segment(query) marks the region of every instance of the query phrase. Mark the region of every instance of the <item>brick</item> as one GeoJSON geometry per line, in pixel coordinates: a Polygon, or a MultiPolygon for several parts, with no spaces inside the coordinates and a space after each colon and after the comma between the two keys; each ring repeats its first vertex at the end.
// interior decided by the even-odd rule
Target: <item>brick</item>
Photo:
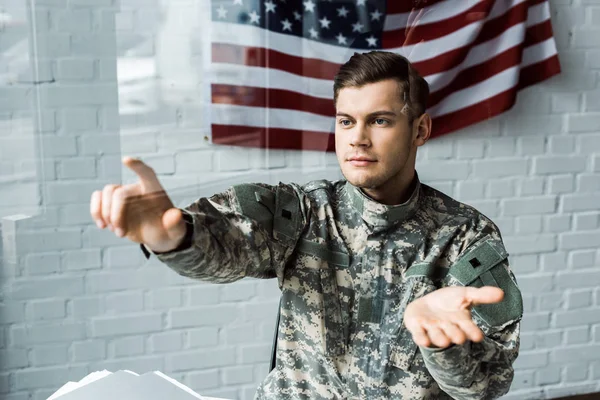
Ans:
{"type": "Polygon", "coordinates": [[[570,136],[551,136],[550,139],[550,151],[554,154],[572,154],[575,150],[575,138],[570,136]]]}
{"type": "Polygon", "coordinates": [[[221,305],[217,307],[204,307],[184,308],[170,311],[169,314],[170,323],[172,328],[177,328],[201,326],[214,325],[220,325],[229,323],[235,320],[238,316],[239,311],[236,307],[221,305]]]}
{"type": "Polygon", "coordinates": [[[86,336],[85,323],[81,322],[53,322],[51,323],[40,323],[26,328],[13,326],[11,330],[11,341],[12,345],[17,347],[30,346],[33,344],[39,344],[80,340],[86,336]]]}
{"type": "Polygon", "coordinates": [[[129,357],[138,355],[142,355],[144,352],[144,337],[140,336],[135,336],[131,337],[127,337],[115,339],[109,344],[109,348],[112,348],[112,350],[114,357],[129,357]]]}
{"type": "Polygon", "coordinates": [[[0,370],[6,370],[22,368],[27,367],[29,364],[27,350],[23,349],[5,349],[0,351],[0,370]]]}
{"type": "Polygon", "coordinates": [[[205,349],[201,351],[188,351],[182,354],[171,354],[166,356],[166,362],[169,370],[175,372],[189,370],[203,369],[227,366],[235,363],[235,348],[224,348],[222,349],[205,349]]]}
{"type": "Polygon", "coordinates": [[[106,336],[140,334],[161,331],[163,328],[162,315],[154,313],[141,314],[113,317],[98,317],[92,318],[91,324],[94,335],[99,337],[106,336]]]}
{"type": "Polygon", "coordinates": [[[135,292],[110,293],[105,298],[106,312],[109,314],[117,314],[132,313],[138,311],[142,311],[144,308],[144,294],[140,291],[135,292]]]}
{"type": "Polygon", "coordinates": [[[253,366],[237,366],[235,367],[228,367],[222,369],[222,384],[228,387],[232,385],[246,384],[253,383],[254,375],[254,370],[253,366]]]}
{"type": "Polygon", "coordinates": [[[72,347],[73,357],[73,362],[83,362],[104,360],[106,356],[106,344],[104,340],[93,339],[95,340],[84,341],[82,342],[74,342],[72,347]]]}
{"type": "Polygon", "coordinates": [[[542,223],[543,221],[542,216],[536,215],[531,216],[516,217],[517,227],[517,234],[529,234],[540,233],[542,230],[542,223]]]}
{"type": "Polygon", "coordinates": [[[588,384],[590,383],[564,383],[557,387],[549,387],[545,389],[545,392],[550,399],[562,397],[566,397],[575,395],[583,393],[594,393],[597,389],[597,383],[588,384]]]}
{"type": "MultiPolygon", "coordinates": [[[[90,208],[89,200],[84,204],[63,204],[59,206],[59,220],[61,226],[80,225],[90,224],[93,222],[90,215],[90,208]]],[[[98,189],[102,188],[99,185],[98,189]]],[[[90,195],[91,198],[91,192],[90,195]]]]}
{"type": "Polygon", "coordinates": [[[582,155],[591,155],[600,151],[600,134],[578,134],[577,137],[579,144],[579,153],[582,155]]]}
{"type": "Polygon", "coordinates": [[[108,269],[113,269],[119,271],[125,268],[135,268],[143,264],[144,257],[142,251],[138,246],[124,246],[120,247],[112,247],[104,250],[103,268],[108,269]]]}
{"type": "Polygon", "coordinates": [[[600,309],[595,309],[581,309],[565,311],[557,311],[555,314],[555,321],[554,326],[558,328],[563,328],[581,325],[600,323],[600,309]]]}
{"type": "Polygon", "coordinates": [[[535,254],[531,255],[511,256],[509,259],[511,268],[517,275],[526,274],[538,271],[540,266],[538,259],[538,255],[535,254]]]}
{"type": "Polygon", "coordinates": [[[539,311],[555,311],[563,308],[563,306],[565,303],[565,297],[564,293],[548,292],[549,293],[540,292],[538,296],[539,302],[538,300],[539,306],[539,311]]]}
{"type": "Polygon", "coordinates": [[[189,345],[191,348],[204,347],[216,346],[219,341],[218,334],[219,336],[219,329],[211,327],[207,327],[203,328],[189,330],[188,336],[189,340],[189,345]]]}
{"type": "Polygon", "coordinates": [[[595,266],[595,250],[581,250],[579,251],[572,251],[570,255],[569,264],[573,269],[584,268],[589,268],[595,266]]]}
{"type": "Polygon", "coordinates": [[[237,171],[248,170],[250,167],[250,160],[248,152],[243,149],[232,149],[225,152],[218,152],[216,156],[217,167],[218,171],[224,172],[237,171]]]}
{"type": "Polygon", "coordinates": [[[195,306],[214,305],[218,304],[219,298],[219,287],[214,285],[202,284],[197,287],[193,287],[189,289],[189,297],[191,306],[195,306]]]}
{"type": "Polygon", "coordinates": [[[517,140],[517,154],[525,156],[529,156],[543,154],[546,152],[546,139],[543,137],[518,137],[517,140]]]}
{"type": "Polygon", "coordinates": [[[33,366],[39,367],[42,366],[49,366],[54,365],[59,366],[68,364],[68,344],[59,344],[61,345],[41,346],[37,346],[32,349],[33,366]]]}
{"type": "Polygon", "coordinates": [[[551,108],[553,113],[574,113],[580,111],[581,107],[581,95],[577,93],[562,93],[558,94],[553,94],[551,100],[551,108]]]}
{"type": "Polygon", "coordinates": [[[575,133],[579,133],[583,132],[588,133],[596,133],[600,132],[600,113],[584,113],[582,114],[569,114],[568,120],[569,132],[575,133]]]}
{"type": "Polygon", "coordinates": [[[600,191],[600,177],[596,174],[584,174],[586,173],[577,175],[577,192],[596,192],[600,191]]]}
{"type": "Polygon", "coordinates": [[[521,328],[522,332],[526,332],[535,331],[543,329],[547,329],[550,325],[550,314],[547,312],[543,312],[541,313],[536,313],[524,314],[521,324],[521,328]]]}
{"type": "Polygon", "coordinates": [[[32,301],[30,304],[31,319],[36,320],[43,320],[60,319],[66,317],[66,307],[65,300],[60,299],[58,300],[40,300],[32,301]]]}
{"type": "Polygon", "coordinates": [[[549,254],[542,254],[541,257],[542,271],[561,271],[567,268],[567,253],[561,251],[549,254]]]}
{"type": "Polygon", "coordinates": [[[512,177],[527,174],[528,166],[528,161],[521,159],[489,159],[487,160],[475,160],[472,162],[473,166],[473,176],[477,178],[484,179],[497,178],[512,177]]]}
{"type": "Polygon", "coordinates": [[[594,248],[600,247],[600,232],[567,232],[559,236],[559,248],[566,250],[594,248]]]}
{"type": "Polygon", "coordinates": [[[181,288],[166,288],[164,289],[157,289],[150,292],[146,294],[147,302],[148,306],[152,309],[158,310],[165,309],[177,308],[183,306],[183,292],[181,288]]]}
{"type": "Polygon", "coordinates": [[[557,278],[556,282],[558,288],[562,289],[573,288],[586,288],[591,287],[600,286],[600,271],[591,270],[589,271],[559,271],[557,274],[557,278]]]}
{"type": "Polygon", "coordinates": [[[553,349],[560,346],[563,341],[563,331],[548,331],[546,332],[540,332],[535,335],[536,345],[536,349],[553,349]]]}
{"type": "Polygon", "coordinates": [[[165,353],[176,352],[183,349],[183,338],[181,332],[174,331],[170,332],[159,333],[153,334],[149,339],[149,348],[152,353],[165,353]]]}
{"type": "Polygon", "coordinates": [[[232,284],[227,285],[223,287],[221,291],[220,302],[237,302],[249,300],[256,296],[256,282],[250,281],[242,282],[244,281],[240,281],[232,284]]]}
{"type": "Polygon", "coordinates": [[[540,196],[538,197],[532,197],[513,199],[507,199],[501,202],[504,210],[504,215],[509,216],[517,216],[525,214],[548,214],[556,212],[557,200],[554,196],[540,196]]]}
{"type": "Polygon", "coordinates": [[[100,249],[81,249],[73,251],[67,251],[63,253],[63,259],[62,263],[67,270],[81,270],[98,269],[102,267],[101,258],[101,253],[100,249]]]}
{"type": "Polygon", "coordinates": [[[545,186],[546,188],[546,180],[542,177],[535,177],[531,178],[525,178],[519,179],[517,184],[518,192],[519,196],[536,196],[544,194],[545,186]]]}
{"type": "Polygon", "coordinates": [[[552,350],[552,362],[562,363],[577,362],[591,361],[595,360],[600,349],[600,345],[593,345],[585,344],[587,345],[570,346],[562,348],[559,348],[552,350]]]}
{"type": "Polygon", "coordinates": [[[568,175],[566,176],[555,176],[549,177],[549,190],[551,194],[572,193],[575,187],[575,181],[572,176],[568,175]]]}
{"type": "Polygon", "coordinates": [[[588,363],[584,364],[570,364],[565,367],[565,372],[564,376],[566,382],[574,382],[583,381],[587,379],[588,373],[588,363]]]}
{"type": "Polygon", "coordinates": [[[215,369],[216,370],[198,371],[193,371],[188,374],[189,387],[195,391],[202,392],[207,389],[212,389],[220,387],[220,382],[219,371],[215,369]]]}
{"type": "Polygon", "coordinates": [[[561,378],[561,368],[554,365],[549,365],[551,366],[544,367],[536,370],[536,385],[542,386],[545,385],[556,384],[560,382],[561,378]]]}
{"type": "MultiPolygon", "coordinates": [[[[158,151],[157,132],[145,132],[140,134],[124,133],[121,138],[122,154],[138,154],[155,153],[158,151]]],[[[201,152],[188,152],[191,154],[196,153],[198,157],[197,159],[190,156],[189,159],[185,159],[185,163],[178,160],[182,157],[180,153],[175,154],[176,166],[177,172],[185,171],[190,172],[195,172],[203,170],[196,164],[206,163],[207,158],[212,158],[212,153],[202,152],[203,156],[199,157],[201,152]]],[[[117,157],[119,167],[121,166],[120,159],[117,157]]],[[[105,121],[108,120],[109,116],[105,116],[105,121]]],[[[106,125],[107,121],[103,124],[106,125]]]]}
{"type": "Polygon", "coordinates": [[[210,151],[201,150],[199,151],[189,151],[176,154],[175,158],[176,172],[188,172],[211,171],[213,168],[213,157],[214,153],[210,151]]]}
{"type": "MultiPolygon", "coordinates": [[[[59,205],[78,202],[77,203],[89,202],[92,193],[96,190],[100,189],[99,184],[95,182],[81,181],[75,181],[67,182],[63,181],[61,182],[51,182],[47,184],[48,201],[53,204],[59,205]]],[[[82,234],[78,230],[79,235],[82,234]]]]}
{"type": "Polygon", "coordinates": [[[578,157],[571,155],[567,156],[542,156],[534,159],[534,174],[543,175],[567,173],[573,173],[585,171],[587,161],[586,157],[578,157]]]}
{"type": "Polygon", "coordinates": [[[257,344],[253,345],[249,345],[242,347],[241,358],[241,364],[249,364],[261,362],[268,362],[270,358],[271,344],[257,344]]]}
{"type": "Polygon", "coordinates": [[[251,344],[256,342],[256,336],[257,330],[256,324],[245,324],[237,326],[228,326],[224,328],[221,332],[222,336],[222,342],[228,345],[251,344]]]}
{"type": "Polygon", "coordinates": [[[466,201],[472,199],[481,199],[485,198],[485,182],[477,181],[461,181],[463,182],[458,182],[456,186],[457,190],[457,197],[462,201],[466,201]]]}
{"type": "Polygon", "coordinates": [[[482,140],[476,139],[478,140],[461,140],[456,143],[457,149],[457,159],[476,159],[483,158],[485,151],[485,144],[482,140]]]}
{"type": "Polygon", "coordinates": [[[533,351],[521,352],[518,357],[514,364],[514,369],[539,368],[544,367],[548,365],[549,355],[547,350],[543,350],[541,351],[533,351]]]}
{"type": "Polygon", "coordinates": [[[421,163],[419,169],[419,177],[424,181],[443,180],[453,180],[466,179],[469,175],[469,163],[465,161],[426,161],[421,163]]]}
{"type": "Polygon", "coordinates": [[[12,285],[12,298],[16,300],[28,300],[34,298],[45,298],[54,297],[58,294],[65,297],[70,296],[80,295],[84,293],[84,282],[82,277],[50,276],[48,277],[23,279],[15,280],[12,285]]]}
{"type": "Polygon", "coordinates": [[[34,368],[15,371],[14,375],[15,389],[20,390],[30,390],[40,388],[57,388],[62,386],[65,382],[72,381],[78,381],[89,373],[88,367],[79,366],[52,366],[54,367],[34,368]]]}
{"type": "Polygon", "coordinates": [[[590,333],[588,327],[576,327],[578,328],[566,329],[566,344],[569,345],[582,344],[590,342],[590,333]]]}
{"type": "Polygon", "coordinates": [[[76,318],[81,318],[100,315],[104,313],[104,306],[100,296],[95,296],[93,297],[84,297],[74,298],[69,301],[69,305],[70,313],[76,318]]]}
{"type": "Polygon", "coordinates": [[[511,385],[511,390],[517,390],[525,388],[532,388],[534,384],[534,370],[526,371],[520,370],[515,376],[511,385]]]}
{"type": "Polygon", "coordinates": [[[57,78],[61,81],[90,81],[94,79],[95,75],[95,64],[93,59],[83,58],[74,58],[70,59],[61,59],[56,61],[57,65],[57,78]]]}
{"type": "Polygon", "coordinates": [[[544,274],[540,273],[535,275],[529,276],[520,276],[518,279],[518,285],[523,293],[532,293],[547,292],[552,290],[554,286],[554,274],[544,274]]]}
{"type": "Polygon", "coordinates": [[[125,270],[118,272],[96,273],[93,275],[88,275],[86,280],[87,286],[87,290],[90,294],[124,290],[145,289],[162,287],[164,286],[167,270],[164,266],[160,269],[150,270],[146,269],[143,274],[135,270],[125,270]]]}
{"type": "Polygon", "coordinates": [[[584,105],[585,103],[584,111],[590,111],[595,112],[600,111],[600,95],[595,91],[591,91],[593,92],[588,92],[584,93],[584,105]]]}
{"type": "Polygon", "coordinates": [[[61,267],[61,260],[60,253],[56,252],[29,254],[25,256],[25,267],[28,275],[46,275],[58,273],[61,267]]]}

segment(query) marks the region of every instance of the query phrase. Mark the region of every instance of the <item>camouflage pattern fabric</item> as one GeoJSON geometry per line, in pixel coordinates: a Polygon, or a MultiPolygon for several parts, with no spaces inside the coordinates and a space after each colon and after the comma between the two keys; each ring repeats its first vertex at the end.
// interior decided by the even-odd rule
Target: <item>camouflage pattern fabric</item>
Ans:
{"type": "MultiPolygon", "coordinates": [[[[277,364],[257,390],[256,399],[493,399],[508,392],[514,375],[512,365],[518,354],[522,304],[498,325],[491,326],[475,312],[473,318],[486,335],[482,343],[469,342],[444,349],[419,348],[403,324],[404,311],[410,302],[435,290],[450,285],[462,285],[447,271],[475,244],[484,240],[503,250],[502,240],[497,227],[479,212],[419,182],[417,177],[412,195],[406,203],[394,207],[380,204],[346,181],[315,181],[302,186],[294,184],[264,185],[241,185],[207,199],[203,198],[185,208],[195,222],[191,248],[157,256],[160,260],[183,276],[216,283],[232,282],[245,277],[277,278],[282,294],[281,317],[278,332],[277,364]]],[[[504,274],[516,290],[505,291],[506,296],[521,296],[506,258],[493,267],[496,275],[504,274]]]]}

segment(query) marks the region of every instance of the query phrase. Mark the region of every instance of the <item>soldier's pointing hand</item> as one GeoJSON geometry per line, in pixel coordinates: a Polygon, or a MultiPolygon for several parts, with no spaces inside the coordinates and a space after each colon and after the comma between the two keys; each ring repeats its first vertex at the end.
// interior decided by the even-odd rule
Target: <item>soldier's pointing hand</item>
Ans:
{"type": "Polygon", "coordinates": [[[177,248],[185,236],[186,228],[181,211],[175,207],[160,183],[153,169],[140,160],[129,157],[123,158],[123,164],[135,172],[139,179],[137,183],[125,185],[110,184],[105,186],[103,190],[94,192],[91,197],[90,212],[93,219],[101,229],[108,228],[120,237],[125,237],[137,243],[143,243],[152,250],[156,252],[164,252],[177,248]]]}

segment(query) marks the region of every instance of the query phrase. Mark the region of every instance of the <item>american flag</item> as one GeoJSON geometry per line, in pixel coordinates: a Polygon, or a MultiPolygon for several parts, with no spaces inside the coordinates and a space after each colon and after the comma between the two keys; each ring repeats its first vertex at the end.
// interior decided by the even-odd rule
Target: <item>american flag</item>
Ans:
{"type": "Polygon", "coordinates": [[[552,30],[548,0],[269,0],[212,0],[211,53],[211,130],[213,143],[279,149],[334,150],[332,136],[334,131],[333,78],[339,68],[355,52],[382,50],[397,52],[408,58],[429,83],[431,92],[428,110],[433,119],[433,136],[440,136],[490,118],[512,108],[519,90],[547,79],[561,71],[552,30]]]}

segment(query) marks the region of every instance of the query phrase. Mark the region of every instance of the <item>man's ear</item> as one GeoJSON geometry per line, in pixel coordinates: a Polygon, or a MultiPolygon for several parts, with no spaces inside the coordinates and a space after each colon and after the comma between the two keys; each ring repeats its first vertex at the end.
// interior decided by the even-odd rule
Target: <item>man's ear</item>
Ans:
{"type": "Polygon", "coordinates": [[[430,117],[426,112],[413,122],[414,135],[415,139],[415,143],[417,146],[421,146],[426,143],[429,139],[431,134],[432,122],[430,117]]]}

